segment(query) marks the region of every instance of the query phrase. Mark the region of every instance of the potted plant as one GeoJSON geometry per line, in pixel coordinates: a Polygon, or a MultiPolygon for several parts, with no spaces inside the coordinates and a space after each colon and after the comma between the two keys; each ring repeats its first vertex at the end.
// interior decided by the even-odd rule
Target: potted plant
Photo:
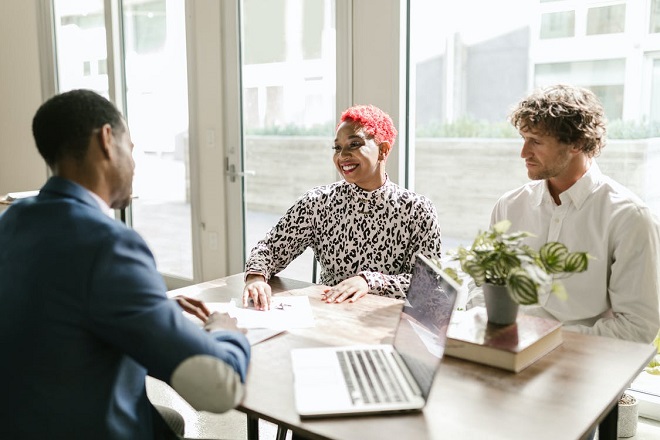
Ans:
{"type": "MultiPolygon", "coordinates": [[[[635,396],[625,391],[618,403],[618,437],[623,438],[634,437],[637,431],[639,412],[639,400],[635,396]]],[[[659,331],[652,344],[656,347],[656,353],[654,357],[645,368],[640,377],[648,374],[656,376],[660,375],[660,333],[659,331]]],[[[647,379],[642,378],[642,383],[647,379]]]]}
{"type": "Polygon", "coordinates": [[[506,219],[492,226],[489,230],[480,232],[470,248],[460,247],[452,254],[452,260],[459,261],[461,270],[470,276],[477,286],[483,286],[489,323],[508,324],[515,322],[519,305],[528,305],[538,303],[539,294],[552,292],[562,298],[566,298],[566,292],[559,279],[574,273],[586,271],[588,265],[589,255],[585,252],[569,252],[566,246],[558,242],[547,242],[538,251],[523,243],[523,239],[534,234],[523,231],[507,233],[512,223],[506,219]]]}

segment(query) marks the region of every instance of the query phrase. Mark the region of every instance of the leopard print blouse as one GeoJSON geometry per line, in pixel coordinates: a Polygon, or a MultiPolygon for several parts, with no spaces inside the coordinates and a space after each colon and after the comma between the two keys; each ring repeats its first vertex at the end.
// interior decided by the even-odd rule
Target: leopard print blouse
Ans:
{"type": "Polygon", "coordinates": [[[441,236],[435,207],[429,199],[392,183],[388,178],[383,186],[373,191],[366,191],[354,184],[343,181],[314,188],[304,194],[252,250],[246,263],[245,272],[262,274],[267,280],[282,270],[308,247],[312,248],[316,259],[321,267],[320,280],[321,284],[333,286],[350,277],[360,275],[368,282],[370,293],[397,298],[405,297],[409,284],[415,257],[419,252],[429,257],[441,257],[441,236]]]}

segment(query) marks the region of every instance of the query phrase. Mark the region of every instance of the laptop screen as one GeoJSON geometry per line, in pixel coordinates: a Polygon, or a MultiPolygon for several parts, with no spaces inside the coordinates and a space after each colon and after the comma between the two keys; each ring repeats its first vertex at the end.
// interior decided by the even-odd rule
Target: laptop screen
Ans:
{"type": "Polygon", "coordinates": [[[458,294],[455,283],[433,263],[422,255],[417,255],[405,304],[394,338],[394,347],[406,364],[420,388],[425,399],[427,398],[431,388],[433,378],[444,353],[447,330],[458,294]]]}

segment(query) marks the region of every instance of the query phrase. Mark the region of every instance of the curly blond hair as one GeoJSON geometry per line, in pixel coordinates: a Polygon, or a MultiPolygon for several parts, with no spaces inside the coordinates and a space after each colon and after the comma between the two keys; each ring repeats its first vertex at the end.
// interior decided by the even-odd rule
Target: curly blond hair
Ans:
{"type": "Polygon", "coordinates": [[[539,89],[519,102],[512,111],[509,117],[511,123],[517,130],[529,130],[551,136],[566,144],[576,145],[581,150],[590,157],[598,156],[605,146],[606,124],[607,122],[602,105],[594,93],[587,89],[569,85],[560,84],[539,89]]]}

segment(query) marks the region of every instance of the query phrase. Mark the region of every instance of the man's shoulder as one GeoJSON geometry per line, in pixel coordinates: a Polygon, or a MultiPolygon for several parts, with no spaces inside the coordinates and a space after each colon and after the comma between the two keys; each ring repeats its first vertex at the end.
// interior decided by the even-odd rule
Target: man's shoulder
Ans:
{"type": "Polygon", "coordinates": [[[125,224],[104,212],[94,203],[90,203],[76,198],[62,197],[37,202],[35,208],[34,215],[48,213],[48,217],[43,220],[43,228],[47,229],[65,226],[70,230],[69,238],[73,241],[77,240],[89,244],[96,243],[121,241],[125,243],[130,242],[143,242],[139,234],[125,224]]]}
{"type": "Polygon", "coordinates": [[[544,190],[545,180],[533,180],[522,185],[514,189],[508,191],[501,196],[498,203],[504,203],[516,201],[520,199],[526,199],[530,197],[537,196],[544,190]]]}
{"type": "Polygon", "coordinates": [[[592,196],[593,201],[591,205],[600,212],[606,213],[613,220],[618,219],[623,223],[628,223],[635,219],[645,223],[659,225],[660,221],[653,213],[647,203],[643,201],[640,197],[627,187],[607,176],[602,176],[592,196]]]}
{"type": "Polygon", "coordinates": [[[636,194],[630,189],[607,175],[601,175],[596,191],[599,191],[605,193],[614,200],[625,201],[638,206],[646,206],[645,202],[636,194]]]}

